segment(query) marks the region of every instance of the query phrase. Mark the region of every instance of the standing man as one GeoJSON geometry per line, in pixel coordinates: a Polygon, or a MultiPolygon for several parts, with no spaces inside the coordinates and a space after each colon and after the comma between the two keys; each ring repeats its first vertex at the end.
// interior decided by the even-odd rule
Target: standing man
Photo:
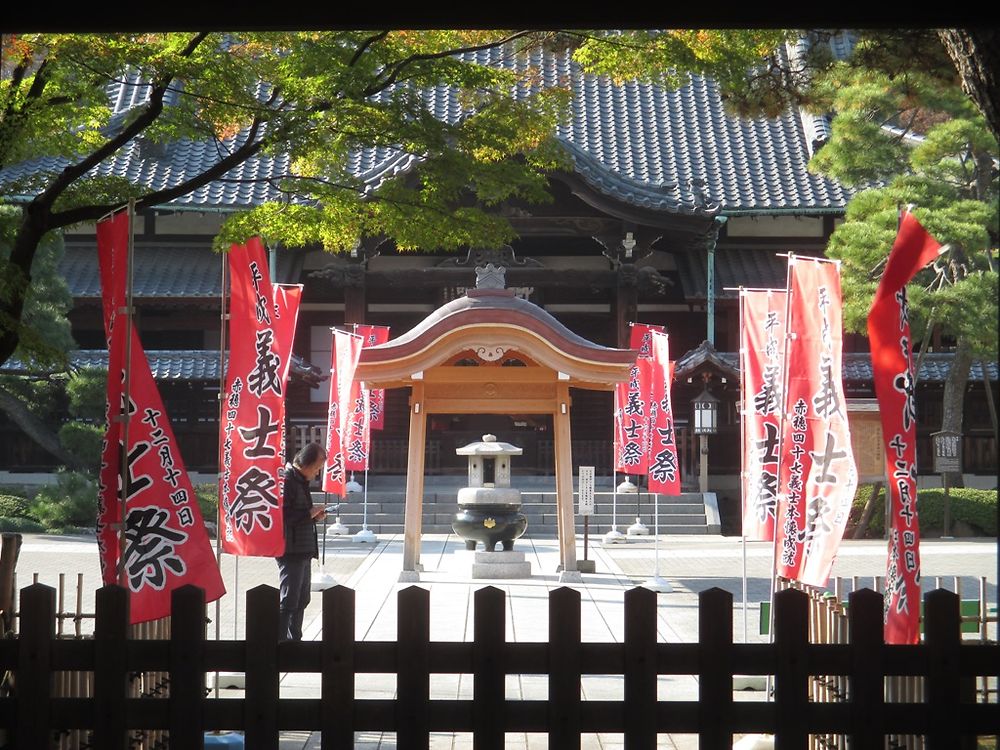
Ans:
{"type": "Polygon", "coordinates": [[[280,584],[280,613],[279,636],[281,640],[301,640],[304,611],[310,600],[311,560],[318,557],[316,521],[326,516],[324,506],[313,507],[309,484],[323,469],[326,457],[325,449],[315,442],[304,446],[286,466],[283,496],[283,515],[285,546],[284,554],[277,558],[280,584]]]}

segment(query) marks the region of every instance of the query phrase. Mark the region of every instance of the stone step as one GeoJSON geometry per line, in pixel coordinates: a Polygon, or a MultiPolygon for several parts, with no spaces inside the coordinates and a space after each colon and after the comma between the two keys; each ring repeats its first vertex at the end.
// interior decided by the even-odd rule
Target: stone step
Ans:
{"type": "MultiPolygon", "coordinates": [[[[660,535],[678,535],[707,534],[706,525],[669,525],[660,523],[660,535]]],[[[400,535],[404,533],[403,523],[374,524],[369,521],[368,528],[377,535],[384,534],[400,535]]],[[[522,538],[556,538],[556,526],[550,527],[529,529],[522,538]]],[[[589,529],[591,543],[599,542],[601,537],[612,529],[610,523],[604,524],[590,524],[589,529]]],[[[454,533],[450,525],[424,524],[421,533],[432,534],[449,534],[454,533]]],[[[578,523],[575,528],[578,543],[582,543],[583,525],[578,523]]],[[[349,536],[361,530],[361,523],[349,525],[349,536]]],[[[652,537],[652,523],[646,523],[650,531],[650,536],[628,537],[634,540],[648,539],[652,537]]],[[[629,524],[618,523],[618,530],[625,534],[629,524]]],[[[330,535],[331,540],[335,537],[330,535]]]]}

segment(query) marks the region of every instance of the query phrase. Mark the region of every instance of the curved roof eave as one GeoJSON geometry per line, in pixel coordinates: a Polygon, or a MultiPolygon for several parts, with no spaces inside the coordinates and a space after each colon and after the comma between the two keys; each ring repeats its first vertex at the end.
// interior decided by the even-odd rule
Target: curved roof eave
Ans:
{"type": "Polygon", "coordinates": [[[379,346],[363,349],[355,376],[359,380],[372,383],[408,380],[412,374],[440,365],[461,351],[491,347],[503,351],[519,351],[545,367],[568,377],[570,385],[582,387],[604,386],[625,380],[635,359],[635,351],[603,347],[572,333],[548,313],[529,302],[517,298],[508,290],[474,290],[468,296],[457,299],[440,308],[404,335],[379,346]]]}

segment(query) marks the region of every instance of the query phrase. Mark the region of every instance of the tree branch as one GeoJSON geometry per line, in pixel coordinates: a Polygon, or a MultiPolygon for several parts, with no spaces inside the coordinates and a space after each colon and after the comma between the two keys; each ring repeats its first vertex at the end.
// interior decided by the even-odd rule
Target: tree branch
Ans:
{"type": "Polygon", "coordinates": [[[447,50],[431,53],[414,54],[386,68],[383,72],[387,76],[381,81],[377,81],[362,92],[362,96],[370,97],[384,90],[395,83],[401,72],[407,67],[417,62],[441,59],[459,54],[487,50],[502,46],[534,32],[530,30],[524,30],[515,33],[506,38],[485,44],[447,50]]]}
{"type": "Polygon", "coordinates": [[[373,44],[385,38],[390,32],[388,29],[380,32],[370,37],[363,42],[356,51],[349,62],[347,67],[353,67],[360,59],[366,50],[373,44]]]}
{"type": "MultiPolygon", "coordinates": [[[[156,206],[187,194],[217,179],[261,150],[267,143],[266,139],[254,140],[259,132],[261,121],[256,119],[250,129],[246,142],[240,147],[208,169],[197,176],[173,187],[150,193],[138,199],[135,208],[140,209],[156,206]]],[[[101,204],[81,207],[51,214],[50,228],[56,228],[98,219],[121,204],[101,204]]]]}
{"type": "Polygon", "coordinates": [[[64,449],[57,435],[44,422],[34,415],[30,411],[19,397],[0,386],[0,409],[28,436],[45,450],[67,466],[78,470],[86,468],[77,457],[64,449]]]}
{"type": "MultiPolygon", "coordinates": [[[[165,92],[173,80],[173,75],[167,75],[155,84],[150,94],[150,99],[144,112],[118,134],[79,162],[64,169],[48,188],[35,198],[32,203],[49,206],[77,179],[128,143],[156,121],[162,111],[165,92]]],[[[189,57],[201,42],[208,36],[208,32],[199,32],[178,56],[189,57]]]]}

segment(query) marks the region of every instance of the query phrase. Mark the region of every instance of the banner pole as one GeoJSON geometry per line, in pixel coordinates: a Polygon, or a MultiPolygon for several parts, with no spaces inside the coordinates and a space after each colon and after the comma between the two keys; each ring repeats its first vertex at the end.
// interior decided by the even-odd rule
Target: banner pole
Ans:
{"type": "Polygon", "coordinates": [[[365,480],[363,492],[363,530],[368,532],[367,521],[367,507],[368,483],[369,479],[368,475],[369,473],[367,464],[365,470],[365,480]]]}
{"type": "MultiPolygon", "coordinates": [[[[746,493],[749,478],[746,464],[747,449],[747,402],[746,395],[747,351],[742,345],[739,352],[741,379],[741,401],[740,405],[741,413],[740,425],[741,439],[741,473],[742,477],[740,497],[741,501],[741,536],[742,558],[742,595],[743,617],[743,642],[747,643],[748,630],[747,626],[748,608],[747,580],[746,515],[746,493]]],[[[743,287],[740,285],[738,298],[739,328],[741,332],[745,330],[745,318],[744,314],[745,300],[743,287]]]]}
{"type": "Polygon", "coordinates": [[[234,602],[233,635],[233,640],[239,640],[238,632],[239,606],[240,593],[239,592],[239,569],[240,555],[234,556],[234,587],[235,591],[234,602]]]}
{"type": "MultiPolygon", "coordinates": [[[[793,334],[789,325],[792,296],[792,289],[790,283],[791,269],[795,256],[791,254],[783,254],[788,260],[786,280],[785,342],[783,354],[781,405],[779,416],[778,448],[778,455],[779,499],[783,493],[780,486],[784,427],[787,415],[787,395],[789,376],[788,371],[789,343],[793,334]]],[[[778,511],[781,506],[780,499],[775,515],[772,551],[772,569],[771,574],[768,637],[769,644],[774,642],[775,599],[777,582],[779,523],[778,511]]],[[[771,701],[771,694],[773,675],[769,674],[767,678],[766,700],[771,701]]]]}
{"type": "MultiPolygon", "coordinates": [[[[223,498],[222,485],[224,468],[223,461],[224,442],[222,430],[225,408],[225,358],[227,326],[226,321],[226,288],[228,264],[228,255],[222,255],[221,260],[220,291],[220,319],[219,380],[219,423],[220,427],[217,457],[217,509],[216,555],[221,574],[223,519],[223,498]]],[[[215,600],[215,638],[218,642],[221,638],[221,596],[215,600]]],[[[219,672],[215,672],[215,697],[219,699],[219,672]]]]}
{"type": "Polygon", "coordinates": [[[127,207],[129,226],[126,268],[125,333],[124,377],[123,390],[123,405],[119,405],[122,424],[122,436],[121,471],[122,475],[119,514],[119,536],[118,579],[119,586],[127,587],[125,562],[127,535],[127,498],[129,473],[129,430],[131,394],[130,394],[132,338],[133,275],[132,270],[134,259],[134,221],[135,199],[130,198],[127,207]]]}

